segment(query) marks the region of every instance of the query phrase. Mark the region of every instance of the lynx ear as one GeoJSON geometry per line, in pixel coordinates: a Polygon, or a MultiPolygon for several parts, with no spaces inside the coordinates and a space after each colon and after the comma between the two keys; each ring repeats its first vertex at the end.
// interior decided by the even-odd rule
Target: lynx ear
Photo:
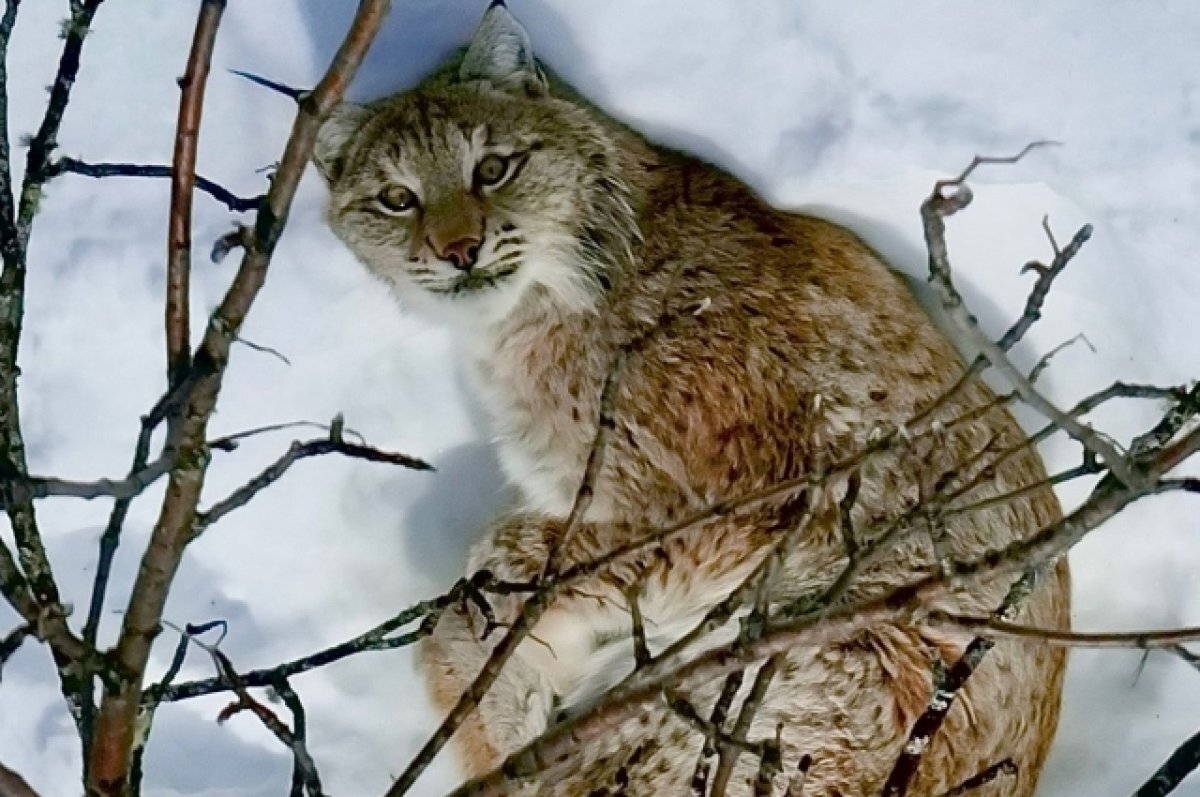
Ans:
{"type": "Polygon", "coordinates": [[[327,183],[332,183],[340,177],[346,156],[351,142],[369,115],[369,108],[349,102],[344,102],[335,108],[319,129],[313,152],[312,159],[314,164],[327,183]]]}
{"type": "Polygon", "coordinates": [[[546,90],[546,80],[534,59],[528,33],[509,11],[502,0],[494,0],[486,12],[460,67],[459,76],[461,81],[486,80],[501,89],[539,94],[546,90]]]}

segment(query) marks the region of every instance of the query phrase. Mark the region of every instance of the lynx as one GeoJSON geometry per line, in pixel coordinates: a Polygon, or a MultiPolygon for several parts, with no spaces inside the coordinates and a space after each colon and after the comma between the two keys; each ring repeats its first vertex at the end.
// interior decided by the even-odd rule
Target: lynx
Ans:
{"type": "MultiPolygon", "coordinates": [[[[935,400],[963,371],[963,363],[879,256],[847,230],[817,218],[775,210],[731,174],[698,159],[652,143],[581,99],[534,60],[528,35],[501,2],[494,2],[468,48],[414,89],[367,105],[343,104],[323,127],[313,160],[328,184],[330,226],[406,310],[452,326],[469,376],[492,422],[500,465],[517,498],[471,550],[467,573],[483,567],[513,581],[537,578],[563,532],[601,419],[601,388],[624,352],[604,457],[588,511],[561,549],[564,564],[582,563],[705,507],[807,473],[862,447],[875,428],[904,421],[935,400]]],[[[550,607],[454,740],[467,776],[485,773],[557,722],[591,704],[634,667],[627,588],[636,583],[651,652],[668,646],[752,571],[796,513],[786,502],[715,519],[564,594],[550,607]]],[[[933,664],[958,658],[968,638],[918,625],[876,624],[842,638],[792,649],[774,679],[752,727],[752,738],[765,739],[781,727],[785,771],[812,756],[804,797],[866,797],[877,793],[931,696],[933,664]]],[[[1045,646],[1000,642],[969,682],[928,751],[909,794],[933,797],[1005,757],[1017,763],[1018,774],[977,790],[979,795],[1031,795],[1057,723],[1065,656],[1045,646]]],[[[657,704],[536,781],[513,785],[514,794],[575,795],[687,795],[703,737],[666,706],[657,704]]],[[[855,530],[898,516],[986,445],[1003,447],[1025,439],[1008,411],[998,407],[928,443],[877,455],[863,468],[850,519],[855,530]]],[[[950,517],[942,530],[909,533],[893,555],[854,582],[851,599],[881,594],[933,568],[939,555],[970,558],[1020,539],[1061,516],[1054,494],[1042,489],[1016,501],[950,517]]],[[[829,586],[847,561],[838,504],[848,486],[831,483],[773,584],[776,605],[829,586]]],[[[479,670],[496,641],[465,608],[444,614],[417,656],[435,703],[448,711],[479,670]]],[[[1054,629],[1069,625],[1069,573],[1060,562],[1023,606],[1020,621],[1054,629]]],[[[968,495],[973,502],[1045,479],[1038,455],[1026,449],[968,495]]],[[[1010,579],[973,581],[946,601],[951,610],[983,615],[1001,603],[1010,579]]],[[[990,403],[992,393],[976,382],[938,410],[947,419],[990,403]]],[[[683,683],[679,692],[707,717],[721,684],[683,683]]],[[[749,796],[757,762],[742,755],[727,794],[749,796]]],[[[500,621],[512,620],[520,599],[495,599],[500,621]]]]}

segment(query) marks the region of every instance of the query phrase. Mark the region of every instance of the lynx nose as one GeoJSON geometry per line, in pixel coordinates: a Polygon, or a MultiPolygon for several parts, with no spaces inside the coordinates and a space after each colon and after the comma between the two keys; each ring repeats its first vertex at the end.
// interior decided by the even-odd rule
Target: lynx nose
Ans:
{"type": "Polygon", "coordinates": [[[477,261],[482,241],[481,236],[469,235],[444,243],[431,236],[429,242],[430,246],[440,259],[448,262],[457,269],[467,272],[471,270],[477,261]]]}

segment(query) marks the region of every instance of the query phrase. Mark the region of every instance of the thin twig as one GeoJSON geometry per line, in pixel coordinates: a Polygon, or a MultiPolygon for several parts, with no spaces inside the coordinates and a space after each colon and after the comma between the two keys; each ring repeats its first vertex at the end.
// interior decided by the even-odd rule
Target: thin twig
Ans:
{"type": "MultiPolygon", "coordinates": [[[[182,668],[191,644],[195,638],[215,628],[220,628],[222,632],[217,644],[224,638],[226,623],[222,620],[215,620],[200,624],[190,624],[179,630],[180,634],[173,656],[166,671],[155,687],[155,692],[160,693],[170,687],[182,668]]],[[[154,698],[143,703],[133,749],[129,788],[132,796],[140,794],[141,784],[144,773],[143,766],[145,750],[148,742],[157,710],[162,701],[154,698]]]]}
{"type": "MultiPolygon", "coordinates": [[[[917,606],[925,604],[941,593],[946,584],[987,573],[995,576],[1022,571],[1033,565],[1052,561],[1133,502],[1157,491],[1154,487],[1132,487],[1111,477],[1103,478],[1085,501],[1071,513],[1034,534],[972,560],[947,562],[945,567],[879,597],[824,607],[768,627],[761,638],[751,643],[740,639],[706,652],[690,660],[660,656],[613,688],[592,708],[554,726],[535,741],[510,755],[503,766],[458,788],[453,797],[500,794],[513,783],[508,773],[521,772],[521,781],[534,777],[560,756],[617,726],[672,682],[712,681],[750,663],[786,651],[799,642],[814,643],[826,638],[842,638],[855,629],[880,622],[913,623],[917,606]]],[[[1200,434],[1190,435],[1139,464],[1139,470],[1151,483],[1200,447],[1200,434]]]]}
{"type": "Polygon", "coordinates": [[[955,177],[936,181],[934,189],[934,194],[940,194],[946,189],[960,186],[980,167],[986,165],[1014,165],[1018,163],[1034,150],[1048,147],[1061,146],[1061,142],[1053,140],[1036,140],[1027,144],[1016,155],[1006,156],[987,156],[975,155],[969,165],[955,177]]]}
{"type": "MultiPolygon", "coordinates": [[[[360,635],[317,652],[268,668],[242,673],[239,677],[247,687],[265,687],[311,670],[329,665],[355,654],[371,651],[390,650],[409,645],[428,635],[437,619],[448,607],[459,604],[470,595],[471,590],[507,591],[506,585],[497,584],[485,570],[467,579],[462,579],[445,595],[415,604],[360,635]],[[420,625],[416,630],[394,637],[395,632],[418,621],[420,625]]],[[[213,678],[173,685],[149,687],[143,696],[143,703],[158,701],[173,702],[228,691],[228,686],[218,678],[213,678]]]]}
{"type": "Polygon", "coordinates": [[[294,441],[287,452],[245,484],[207,510],[198,513],[194,525],[194,534],[198,535],[229,513],[248,504],[258,493],[275,483],[297,462],[303,459],[334,453],[350,458],[396,465],[419,471],[432,471],[433,467],[422,460],[399,453],[382,451],[373,447],[347,442],[338,434],[330,437],[302,442],[294,441]]]}
{"type": "Polygon", "coordinates": [[[190,287],[192,207],[199,133],[205,93],[217,31],[226,5],[226,0],[202,0],[185,72],[179,82],[181,93],[173,155],[168,232],[168,249],[165,314],[168,384],[175,385],[184,379],[190,365],[190,287]]]}
{"type": "Polygon", "coordinates": [[[231,69],[230,72],[251,82],[258,85],[272,90],[287,96],[297,102],[301,101],[305,95],[309,94],[309,90],[298,89],[276,81],[242,70],[231,69]]]}
{"type": "MultiPolygon", "coordinates": [[[[229,452],[236,450],[242,441],[251,437],[290,429],[303,428],[317,429],[329,433],[333,429],[332,425],[310,421],[301,420],[261,426],[213,439],[208,441],[207,446],[210,450],[217,450],[229,452]]],[[[362,434],[352,429],[343,427],[342,434],[354,436],[363,446],[367,445],[366,441],[362,434]]]]}
{"type": "MultiPolygon", "coordinates": [[[[297,743],[307,749],[307,715],[301,700],[286,678],[280,678],[271,685],[275,692],[288,708],[293,718],[292,733],[297,743]]],[[[293,764],[292,782],[288,797],[302,797],[310,778],[306,770],[307,763],[301,756],[295,755],[293,764]]],[[[310,793],[310,797],[318,796],[310,793]]]]}
{"type": "MultiPolygon", "coordinates": [[[[100,538],[98,559],[83,634],[84,643],[88,648],[95,647],[110,578],[112,564],[119,546],[122,532],[134,494],[114,501],[105,529],[100,538]]],[[[140,426],[128,478],[134,478],[147,468],[151,442],[154,432],[169,416],[173,416],[181,409],[193,382],[185,382],[168,390],[140,420],[140,426]]],[[[81,710],[80,733],[83,750],[91,750],[97,706],[94,697],[94,680],[86,665],[81,676],[80,694],[81,710]]],[[[178,424],[169,424],[167,438],[163,447],[163,458],[174,455],[176,448],[175,432],[178,424]]],[[[84,755],[84,775],[86,780],[90,757],[84,755]]],[[[136,775],[141,760],[135,755],[133,770],[136,775]]]]}
{"type": "Polygon", "coordinates": [[[774,782],[775,778],[782,772],[782,725],[778,725],[774,739],[763,741],[763,750],[759,760],[759,767],[753,783],[753,797],[772,797],[774,782]]]}
{"type": "Polygon", "coordinates": [[[0,763],[0,797],[40,797],[37,793],[21,775],[0,763]]]}
{"type": "MultiPolygon", "coordinates": [[[[730,709],[744,679],[744,670],[738,670],[728,674],[712,710],[709,721],[711,726],[718,731],[722,731],[730,709]]],[[[691,783],[693,797],[704,797],[708,794],[709,778],[712,757],[719,752],[715,743],[718,734],[705,734],[702,748],[695,767],[691,783]]]]}
{"type": "Polygon", "coordinates": [[[1186,627],[1158,630],[1145,630],[1125,632],[1082,632],[1043,628],[1023,625],[995,618],[970,616],[938,612],[930,613],[928,621],[931,625],[943,625],[994,638],[1002,638],[1061,647],[1132,649],[1173,649],[1182,644],[1200,640],[1200,627],[1186,627]]]}
{"type": "Polygon", "coordinates": [[[130,499],[137,496],[169,471],[172,463],[169,455],[164,455],[122,479],[103,478],[93,481],[76,481],[49,477],[33,476],[17,477],[7,481],[0,481],[0,505],[6,508],[49,497],[64,497],[90,500],[102,498],[130,499]]]}
{"type": "MultiPolygon", "coordinates": [[[[9,195],[11,179],[11,154],[4,129],[0,180],[4,183],[0,205],[0,251],[4,264],[0,280],[0,475],[18,481],[28,476],[24,437],[21,428],[18,392],[18,352],[23,328],[28,248],[32,221],[36,214],[49,158],[57,143],[57,137],[80,66],[81,52],[94,15],[102,0],[77,0],[70,5],[72,15],[64,30],[64,43],[45,113],[27,151],[25,172],[14,218],[9,195]]],[[[70,631],[51,565],[42,541],[32,500],[23,500],[6,505],[23,576],[20,581],[7,574],[0,578],[0,590],[28,622],[34,623],[38,637],[51,643],[62,692],[78,728],[84,715],[80,700],[81,660],[92,657],[92,650],[70,631]]],[[[17,2],[8,2],[0,28],[5,46],[15,20],[17,2]]],[[[0,570],[9,571],[7,549],[0,556],[0,570]]],[[[2,98],[7,115],[7,95],[2,98]]]]}
{"type": "Polygon", "coordinates": [[[289,358],[276,349],[272,347],[254,342],[244,337],[238,336],[236,341],[255,351],[273,356],[287,366],[291,366],[292,364],[289,358]]]}
{"type": "Polygon", "coordinates": [[[577,579],[579,574],[570,575],[561,568],[572,537],[592,502],[596,480],[602,468],[608,439],[615,426],[615,407],[618,388],[629,360],[639,354],[658,332],[678,320],[697,318],[693,313],[672,313],[670,303],[681,265],[666,282],[660,299],[659,314],[655,322],[625,343],[612,359],[599,395],[596,426],[581,479],[562,529],[550,546],[543,565],[538,589],[526,598],[516,619],[490,653],[482,668],[439,725],[389,788],[386,797],[400,797],[408,791],[458,729],[478,706],[481,699],[499,676],[502,669],[556,597],[563,581],[577,579]]]}
{"type": "Polygon", "coordinates": [[[1078,334],[1055,346],[1038,360],[1030,371],[1027,378],[1031,384],[1036,384],[1041,375],[1051,364],[1056,356],[1065,350],[1081,342],[1085,344],[1093,354],[1097,351],[1083,332],[1078,334]]]}
{"type": "Polygon", "coordinates": [[[1179,746],[1150,778],[1135,792],[1134,797],[1164,797],[1172,792],[1192,773],[1200,766],[1200,731],[1179,746]]]}
{"type": "Polygon", "coordinates": [[[805,754],[801,756],[797,765],[796,772],[790,780],[785,797],[802,797],[808,774],[812,764],[812,756],[805,754]]]}
{"type": "MultiPolygon", "coordinates": [[[[732,740],[743,741],[747,739],[752,723],[766,696],[767,691],[784,658],[784,654],[774,654],[760,668],[748,694],[743,703],[730,734],[732,740]]],[[[731,744],[718,743],[718,765],[712,781],[710,797],[724,797],[737,760],[741,752],[740,748],[731,744]]]]}
{"type": "Polygon", "coordinates": [[[351,27],[331,66],[314,91],[301,102],[283,156],[255,220],[254,234],[230,287],[212,315],[184,382],[191,385],[179,428],[179,451],[170,474],[163,505],[138,571],[115,650],[116,661],[135,677],[122,689],[105,692],[96,721],[96,737],[105,741],[92,746],[87,788],[94,797],[120,797],[126,786],[130,764],[133,733],[141,700],[141,682],[167,598],[187,544],[193,538],[196,511],[207,469],[206,429],[217,403],[232,345],[264,283],[302,173],[306,170],[320,126],[341,100],[391,4],[386,0],[362,0],[351,27]]]}
{"type": "Polygon", "coordinates": [[[633,583],[626,592],[627,604],[631,619],[632,639],[634,650],[635,667],[643,666],[650,658],[647,642],[645,628],[639,600],[639,585],[633,583]]]}
{"type": "Polygon", "coordinates": [[[1200,671],[1200,656],[1194,653],[1181,644],[1170,647],[1170,651],[1183,661],[1190,665],[1195,670],[1200,671]]]}
{"type": "Polygon", "coordinates": [[[672,690],[665,690],[663,694],[664,701],[673,713],[707,738],[711,738],[720,744],[735,748],[741,752],[761,757],[765,749],[765,744],[733,736],[703,717],[691,702],[672,690]]]}
{"type": "Polygon", "coordinates": [[[1002,776],[1016,777],[1019,771],[1017,765],[1010,759],[1005,759],[990,766],[951,789],[942,794],[941,797],[962,797],[993,782],[1002,776]]]}
{"type": "Polygon", "coordinates": [[[0,639],[0,680],[2,680],[3,669],[9,660],[29,637],[33,635],[32,628],[27,623],[19,626],[0,639]]]}
{"type": "MultiPolygon", "coordinates": [[[[225,708],[217,718],[220,723],[242,711],[249,711],[292,753],[294,766],[310,797],[323,797],[324,793],[318,769],[308,750],[303,733],[294,733],[272,710],[250,695],[247,687],[226,655],[216,647],[202,645],[209,653],[218,672],[218,677],[226,683],[238,699],[225,708]]],[[[283,687],[290,695],[289,708],[299,705],[299,699],[282,680],[283,687]]],[[[303,718],[303,710],[300,709],[296,717],[303,718]]]]}
{"type": "Polygon", "coordinates": [[[20,200],[17,223],[19,246],[22,256],[27,249],[31,222],[37,211],[43,185],[50,177],[48,169],[51,157],[58,144],[57,138],[80,67],[83,44],[89,33],[93,17],[104,0],[77,0],[71,3],[71,16],[64,29],[64,45],[43,120],[30,142],[26,160],[26,169],[20,200]]]}
{"type": "Polygon", "coordinates": [[[1174,398],[1174,404],[1158,423],[1150,430],[1135,438],[1130,448],[1131,456],[1141,457],[1163,448],[1194,418],[1200,414],[1200,380],[1189,390],[1174,398]]]}
{"type": "Polygon", "coordinates": [[[0,252],[5,262],[17,256],[15,235],[16,229],[16,208],[12,182],[11,159],[8,118],[7,58],[9,41],[16,22],[20,0],[6,0],[3,16],[0,20],[0,252]]]}
{"type": "MultiPolygon", "coordinates": [[[[1041,394],[1008,358],[1004,344],[1009,338],[1007,332],[999,343],[993,341],[980,327],[973,315],[967,309],[953,281],[945,236],[945,218],[965,208],[971,202],[972,194],[963,181],[975,166],[985,163],[1012,163],[1030,150],[1027,146],[1021,153],[1010,158],[979,158],[958,178],[939,182],[930,197],[923,203],[921,213],[929,258],[930,280],[939,291],[943,307],[952,321],[982,353],[990,365],[1004,377],[1024,401],[1101,459],[1117,478],[1126,483],[1136,483],[1139,477],[1128,468],[1122,455],[1111,443],[1055,406],[1041,394]],[[954,187],[955,191],[949,195],[942,193],[945,187],[954,187]]],[[[1030,324],[1040,315],[1041,303],[1056,272],[1052,267],[1042,273],[1027,302],[1026,311],[1017,325],[1030,324]]],[[[1090,237],[1091,229],[1087,225],[1075,236],[1080,245],[1090,237]]],[[[1055,260],[1063,259],[1063,268],[1071,258],[1063,256],[1073,247],[1069,245],[1055,260]]]]}
{"type": "MultiPolygon", "coordinates": [[[[173,178],[173,170],[171,166],[127,163],[92,163],[65,156],[57,159],[50,168],[51,176],[67,173],[96,178],[125,177],[173,178]]],[[[249,212],[257,209],[266,195],[244,198],[238,196],[218,183],[200,175],[194,175],[195,187],[204,192],[223,204],[233,212],[249,212]]]]}

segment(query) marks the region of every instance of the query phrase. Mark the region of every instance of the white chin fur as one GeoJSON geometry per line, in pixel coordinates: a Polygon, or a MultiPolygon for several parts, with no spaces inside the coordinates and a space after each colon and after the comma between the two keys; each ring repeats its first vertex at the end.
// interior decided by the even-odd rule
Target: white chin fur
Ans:
{"type": "Polygon", "coordinates": [[[541,293],[566,312],[585,312],[595,305],[596,287],[588,275],[587,266],[578,262],[577,249],[572,239],[540,241],[524,259],[516,272],[495,285],[443,294],[428,290],[409,281],[401,274],[389,279],[390,286],[405,310],[417,313],[431,321],[458,329],[476,330],[498,324],[511,317],[533,288],[541,288],[541,293]]]}

